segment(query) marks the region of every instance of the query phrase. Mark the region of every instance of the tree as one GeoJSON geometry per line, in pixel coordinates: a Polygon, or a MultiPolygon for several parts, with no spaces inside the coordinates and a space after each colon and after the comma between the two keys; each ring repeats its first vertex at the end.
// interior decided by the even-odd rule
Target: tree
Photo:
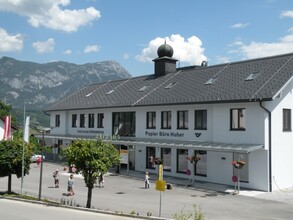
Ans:
{"type": "Polygon", "coordinates": [[[64,150],[64,154],[68,160],[69,164],[74,164],[77,168],[82,174],[84,178],[85,183],[88,189],[88,195],[86,207],[89,208],[91,207],[92,191],[97,180],[99,174],[101,171],[104,175],[108,170],[109,168],[119,163],[120,159],[119,153],[111,143],[107,143],[101,140],[77,140],[70,146],[64,150]]]}
{"type": "MultiPolygon", "coordinates": [[[[11,175],[14,174],[19,178],[22,176],[22,160],[23,144],[22,139],[16,138],[12,139],[14,140],[0,141],[0,177],[3,177],[8,176],[8,193],[11,193],[11,175]]],[[[26,144],[24,146],[25,151],[24,152],[24,175],[28,174],[29,173],[30,165],[31,161],[30,160],[32,154],[30,145],[26,144]]]]}

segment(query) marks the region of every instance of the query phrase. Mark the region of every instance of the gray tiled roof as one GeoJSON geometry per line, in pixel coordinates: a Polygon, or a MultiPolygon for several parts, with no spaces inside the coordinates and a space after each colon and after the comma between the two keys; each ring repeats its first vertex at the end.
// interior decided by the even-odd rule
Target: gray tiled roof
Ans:
{"type": "Polygon", "coordinates": [[[177,73],[171,73],[157,78],[153,75],[129,78],[129,79],[106,82],[87,86],[73,94],[69,95],[46,110],[47,111],[77,109],[121,107],[161,105],[188,104],[195,103],[246,102],[264,100],[272,100],[288,81],[293,79],[293,53],[277,56],[211,66],[196,66],[177,69],[177,73]],[[217,77],[216,83],[209,85],[205,84],[213,77],[217,77]],[[253,73],[257,73],[255,80],[244,80],[253,73]],[[170,88],[164,88],[171,83],[176,83],[170,88]],[[148,86],[144,91],[138,91],[145,86],[148,86]],[[110,93],[111,89],[114,92],[110,93]]]}

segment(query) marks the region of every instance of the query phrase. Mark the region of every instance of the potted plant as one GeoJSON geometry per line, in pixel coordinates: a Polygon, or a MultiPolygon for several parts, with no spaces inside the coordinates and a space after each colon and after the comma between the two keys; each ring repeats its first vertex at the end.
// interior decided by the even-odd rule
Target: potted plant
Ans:
{"type": "Polygon", "coordinates": [[[232,162],[232,165],[235,167],[233,168],[240,169],[244,166],[246,162],[241,160],[236,160],[232,162]]]}
{"type": "Polygon", "coordinates": [[[197,164],[197,162],[201,159],[199,157],[195,156],[190,156],[192,157],[187,157],[187,161],[188,160],[193,164],[197,164]]]}

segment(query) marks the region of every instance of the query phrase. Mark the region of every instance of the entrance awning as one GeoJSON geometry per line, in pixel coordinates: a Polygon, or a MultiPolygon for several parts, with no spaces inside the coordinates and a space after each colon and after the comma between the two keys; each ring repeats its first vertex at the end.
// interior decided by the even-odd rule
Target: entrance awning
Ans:
{"type": "MultiPolygon", "coordinates": [[[[245,144],[223,143],[218,142],[200,141],[186,141],[170,139],[166,140],[167,139],[152,139],[148,138],[126,137],[121,137],[116,140],[104,139],[104,141],[112,143],[116,145],[139,145],[159,147],[178,148],[185,148],[197,150],[212,151],[224,152],[247,153],[265,148],[262,144],[245,144]]],[[[61,136],[55,135],[47,134],[43,137],[46,139],[70,140],[83,139],[96,139],[95,135],[91,137],[87,136],[61,136]]],[[[40,134],[35,136],[39,138],[43,138],[40,134]]]]}

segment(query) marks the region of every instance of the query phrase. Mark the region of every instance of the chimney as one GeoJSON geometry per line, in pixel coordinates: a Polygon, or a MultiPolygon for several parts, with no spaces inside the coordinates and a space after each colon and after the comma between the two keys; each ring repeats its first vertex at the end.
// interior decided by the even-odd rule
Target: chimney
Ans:
{"type": "Polygon", "coordinates": [[[173,48],[165,42],[164,44],[159,47],[157,51],[158,57],[159,58],[154,59],[155,66],[154,73],[155,71],[155,76],[158,77],[165,75],[169,73],[173,73],[176,72],[176,64],[177,60],[172,58],[173,54],[173,48]]]}

